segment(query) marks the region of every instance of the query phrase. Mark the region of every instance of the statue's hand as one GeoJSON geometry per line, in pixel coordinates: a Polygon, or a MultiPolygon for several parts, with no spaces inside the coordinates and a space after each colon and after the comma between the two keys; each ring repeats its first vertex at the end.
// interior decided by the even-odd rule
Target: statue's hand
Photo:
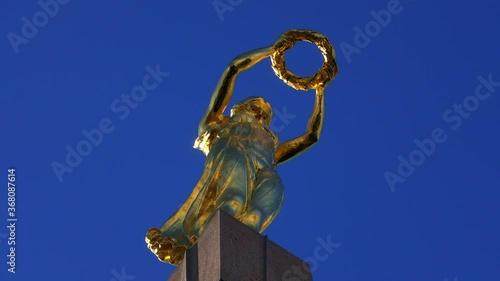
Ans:
{"type": "Polygon", "coordinates": [[[280,36],[273,44],[272,46],[273,52],[283,52],[292,47],[295,45],[296,40],[286,34],[288,33],[286,32],[280,36]]]}

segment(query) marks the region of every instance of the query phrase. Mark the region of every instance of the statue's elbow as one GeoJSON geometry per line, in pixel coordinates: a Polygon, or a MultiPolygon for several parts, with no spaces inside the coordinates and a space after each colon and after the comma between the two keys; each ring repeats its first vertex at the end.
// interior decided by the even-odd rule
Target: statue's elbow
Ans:
{"type": "Polygon", "coordinates": [[[319,141],[319,135],[317,134],[313,134],[315,133],[309,135],[309,141],[310,145],[312,145],[319,141]]]}

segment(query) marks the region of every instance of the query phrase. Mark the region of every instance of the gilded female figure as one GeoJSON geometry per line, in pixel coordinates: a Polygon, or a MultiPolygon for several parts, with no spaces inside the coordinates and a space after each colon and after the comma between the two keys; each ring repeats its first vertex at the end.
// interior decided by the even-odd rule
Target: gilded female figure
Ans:
{"type": "Polygon", "coordinates": [[[282,182],[276,171],[276,166],[302,153],[318,140],[322,129],[324,110],[324,89],[336,74],[336,64],[334,70],[329,64],[330,70],[322,80],[311,87],[316,89],[315,104],[305,133],[300,137],[281,143],[278,137],[270,128],[273,113],[271,105],[261,97],[250,97],[234,105],[228,117],[223,114],[233,94],[234,84],[237,76],[265,58],[284,51],[292,46],[296,40],[285,33],[272,46],[255,50],[244,54],[234,59],[225,70],[212,96],[209,107],[199,125],[199,136],[194,146],[204,152],[207,157],[204,172],[191,194],[179,210],[166,221],[160,229],[152,228],[148,233],[146,239],[149,247],[162,261],[177,264],[182,260],[185,250],[191,246],[203,231],[206,224],[217,210],[221,209],[260,233],[264,231],[277,215],[282,207],[284,195],[282,182]]]}

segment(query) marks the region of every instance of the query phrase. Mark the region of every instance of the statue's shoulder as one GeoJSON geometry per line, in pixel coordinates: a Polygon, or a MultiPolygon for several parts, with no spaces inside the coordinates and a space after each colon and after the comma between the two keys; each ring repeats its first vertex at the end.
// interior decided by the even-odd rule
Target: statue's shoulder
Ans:
{"type": "Polygon", "coordinates": [[[212,146],[220,131],[224,130],[229,124],[230,119],[226,117],[218,122],[213,122],[207,125],[204,130],[198,137],[195,141],[193,147],[202,151],[206,155],[208,154],[212,146]]]}
{"type": "Polygon", "coordinates": [[[210,125],[206,127],[205,131],[200,134],[197,138],[194,143],[193,148],[201,150],[207,156],[217,135],[221,124],[217,125],[213,124],[215,125],[210,125]]]}

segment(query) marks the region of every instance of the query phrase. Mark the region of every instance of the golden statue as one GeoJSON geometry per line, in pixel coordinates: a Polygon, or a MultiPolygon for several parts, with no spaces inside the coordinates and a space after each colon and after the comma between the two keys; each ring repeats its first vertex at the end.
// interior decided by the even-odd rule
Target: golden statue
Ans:
{"type": "Polygon", "coordinates": [[[204,152],[207,157],[204,172],[191,194],[179,210],[166,221],[160,229],[153,228],[148,231],[146,238],[147,245],[161,261],[176,265],[181,262],[186,250],[194,244],[215,212],[221,209],[256,231],[263,232],[279,213],[283,203],[283,186],[280,178],[276,172],[276,166],[300,154],[313,145],[320,138],[324,114],[324,90],[334,78],[338,71],[333,47],[325,36],[310,30],[291,30],[284,33],[272,46],[255,50],[244,54],[234,59],[225,70],[212,96],[209,107],[199,125],[198,131],[199,135],[194,146],[204,152]],[[251,97],[234,105],[228,117],[223,114],[233,94],[234,85],[237,75],[253,66],[266,57],[271,58],[273,68],[277,76],[293,88],[300,90],[316,89],[316,97],[314,109],[308,123],[306,132],[300,137],[280,143],[277,135],[269,129],[272,117],[272,106],[261,97],[251,97]],[[299,77],[287,70],[284,61],[284,52],[293,46],[297,40],[312,42],[316,44],[324,56],[325,62],[317,73],[309,77],[299,77]]]}

